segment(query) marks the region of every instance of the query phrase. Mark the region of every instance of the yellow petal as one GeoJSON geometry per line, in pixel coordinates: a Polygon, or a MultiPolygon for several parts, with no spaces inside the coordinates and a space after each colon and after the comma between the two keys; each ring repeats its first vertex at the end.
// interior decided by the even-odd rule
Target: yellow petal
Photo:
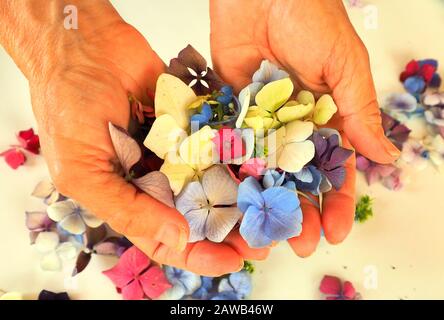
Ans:
{"type": "Polygon", "coordinates": [[[195,101],[192,102],[188,107],[188,109],[196,109],[200,107],[209,97],[210,96],[198,96],[195,101]]]}
{"type": "Polygon", "coordinates": [[[286,122],[290,122],[296,120],[302,119],[312,112],[314,105],[309,103],[310,104],[299,104],[298,102],[294,101],[290,101],[277,111],[277,116],[280,121],[286,123],[286,122]]]}
{"type": "Polygon", "coordinates": [[[293,84],[289,78],[285,78],[280,80],[271,82],[267,84],[260,90],[256,96],[255,100],[257,105],[261,108],[270,112],[274,112],[286,102],[290,97],[292,93],[294,88],[293,84]]]}
{"type": "Polygon", "coordinates": [[[160,173],[161,172],[166,175],[169,181],[171,188],[175,195],[177,195],[181,192],[182,188],[196,177],[196,172],[193,168],[186,164],[182,163],[171,163],[166,160],[160,169],[160,173]]]}
{"type": "Polygon", "coordinates": [[[188,106],[195,101],[197,97],[194,92],[194,91],[178,78],[164,73],[159,76],[156,86],[155,103],[155,111],[156,117],[166,114],[170,114],[175,119],[177,123],[182,129],[186,130],[189,127],[190,113],[188,106]]]}
{"type": "Polygon", "coordinates": [[[180,144],[187,135],[185,131],[179,126],[176,121],[171,115],[166,114],[156,118],[151,129],[148,134],[144,142],[145,146],[156,154],[159,158],[164,159],[167,153],[177,153],[180,144]]]}
{"type": "Polygon", "coordinates": [[[313,134],[314,127],[313,123],[309,121],[305,121],[295,120],[285,125],[286,132],[285,133],[285,139],[286,143],[299,142],[305,141],[307,139],[313,134]]]}
{"type": "Polygon", "coordinates": [[[196,132],[192,134],[187,138],[183,141],[179,148],[179,152],[180,156],[184,162],[193,168],[199,170],[203,170],[207,168],[213,164],[214,160],[215,153],[213,151],[215,146],[212,140],[215,136],[216,132],[208,126],[204,126],[203,128],[196,132]]]}
{"type": "Polygon", "coordinates": [[[317,125],[325,125],[337,111],[338,110],[336,105],[331,96],[326,94],[327,95],[320,96],[322,97],[318,100],[314,109],[313,120],[317,125]]]}
{"type": "Polygon", "coordinates": [[[308,140],[305,141],[286,144],[283,149],[279,156],[278,160],[278,167],[285,171],[292,173],[298,172],[309,162],[313,159],[315,152],[315,147],[312,141],[308,140]]]}
{"type": "Polygon", "coordinates": [[[315,100],[314,96],[311,92],[306,90],[303,90],[299,92],[297,96],[297,101],[302,104],[306,105],[310,104],[315,105],[315,100]]]}

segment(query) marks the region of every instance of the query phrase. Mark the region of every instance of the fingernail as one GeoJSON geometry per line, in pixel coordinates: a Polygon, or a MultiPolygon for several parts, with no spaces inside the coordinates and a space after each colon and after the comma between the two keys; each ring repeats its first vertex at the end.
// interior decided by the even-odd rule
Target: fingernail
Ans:
{"type": "Polygon", "coordinates": [[[176,225],[174,224],[166,224],[161,227],[156,236],[156,240],[177,251],[182,252],[185,248],[187,244],[187,237],[186,232],[176,225]]]}

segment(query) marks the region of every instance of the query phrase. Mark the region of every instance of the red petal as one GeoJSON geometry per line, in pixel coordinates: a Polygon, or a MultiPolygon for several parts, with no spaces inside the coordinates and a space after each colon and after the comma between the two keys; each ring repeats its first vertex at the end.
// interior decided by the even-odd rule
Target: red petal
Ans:
{"type": "Polygon", "coordinates": [[[347,299],[354,299],[356,295],[356,291],[352,283],[348,281],[345,281],[343,285],[343,296],[347,299]]]}
{"type": "Polygon", "coordinates": [[[419,64],[416,60],[412,60],[406,65],[405,72],[410,76],[415,75],[419,70],[420,69],[419,64]]]}
{"type": "Polygon", "coordinates": [[[330,276],[326,275],[322,280],[319,289],[322,293],[330,295],[340,295],[341,293],[341,281],[338,277],[330,276]]]}
{"type": "Polygon", "coordinates": [[[142,286],[143,290],[148,297],[152,299],[157,298],[168,289],[172,287],[168,281],[162,269],[156,266],[153,266],[144,273],[139,279],[142,286]]]}
{"type": "Polygon", "coordinates": [[[40,144],[39,137],[37,134],[30,139],[28,140],[27,145],[25,148],[27,150],[35,154],[39,154],[40,152],[40,144]]]}
{"type": "Polygon", "coordinates": [[[17,149],[10,149],[0,155],[5,157],[5,159],[6,163],[14,170],[25,163],[26,159],[26,157],[23,152],[17,149]]]}
{"type": "Polygon", "coordinates": [[[18,135],[19,138],[24,140],[28,140],[35,136],[34,131],[31,127],[30,129],[22,131],[19,132],[18,135]]]}
{"type": "Polygon", "coordinates": [[[426,64],[422,66],[420,71],[419,72],[419,73],[424,79],[428,84],[432,79],[436,71],[436,69],[434,66],[427,64],[426,64]]]}
{"type": "Polygon", "coordinates": [[[139,281],[135,280],[123,288],[122,289],[122,295],[124,300],[142,300],[144,296],[144,294],[140,284],[139,281]]]}

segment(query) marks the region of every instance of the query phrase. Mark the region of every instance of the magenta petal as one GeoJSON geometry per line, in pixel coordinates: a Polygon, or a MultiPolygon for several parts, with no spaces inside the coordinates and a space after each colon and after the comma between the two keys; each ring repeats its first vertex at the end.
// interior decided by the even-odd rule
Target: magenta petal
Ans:
{"type": "Polygon", "coordinates": [[[329,295],[340,295],[341,293],[341,281],[338,277],[330,276],[327,275],[322,279],[319,290],[323,293],[329,295]]]}
{"type": "Polygon", "coordinates": [[[168,281],[162,269],[156,266],[153,266],[146,271],[139,279],[146,296],[152,299],[157,298],[162,294],[168,289],[172,287],[168,281]]]}
{"type": "Polygon", "coordinates": [[[16,169],[25,163],[26,159],[26,158],[23,152],[17,149],[10,149],[0,155],[4,156],[6,162],[11,168],[15,170],[16,169]]]}
{"type": "Polygon", "coordinates": [[[350,300],[354,299],[356,295],[356,291],[352,283],[348,281],[345,281],[343,285],[343,294],[344,298],[350,300]]]}
{"type": "Polygon", "coordinates": [[[124,300],[142,300],[144,296],[144,294],[140,284],[138,280],[135,280],[129,284],[121,289],[121,292],[124,300]]]}
{"type": "Polygon", "coordinates": [[[48,230],[53,223],[53,222],[48,216],[46,212],[26,212],[26,224],[27,228],[31,231],[39,231],[48,230]]]}
{"type": "Polygon", "coordinates": [[[136,247],[132,245],[132,247],[125,251],[120,258],[118,263],[112,268],[102,272],[109,277],[118,288],[122,288],[126,286],[129,282],[135,279],[138,275],[150,265],[150,261],[148,257],[136,247]]]}

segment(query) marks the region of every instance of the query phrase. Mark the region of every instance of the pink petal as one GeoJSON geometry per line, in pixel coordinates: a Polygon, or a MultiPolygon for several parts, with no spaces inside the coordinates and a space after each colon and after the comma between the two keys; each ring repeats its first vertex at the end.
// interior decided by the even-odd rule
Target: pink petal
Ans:
{"type": "Polygon", "coordinates": [[[338,277],[330,276],[327,275],[322,279],[319,290],[323,293],[329,295],[340,295],[341,293],[341,281],[338,277]]]}
{"type": "Polygon", "coordinates": [[[17,149],[10,149],[0,155],[4,156],[6,162],[11,168],[15,170],[16,169],[25,163],[26,159],[26,158],[23,152],[17,149]]]}
{"type": "Polygon", "coordinates": [[[32,128],[24,131],[20,131],[18,135],[18,139],[22,147],[31,152],[35,154],[39,154],[40,149],[40,145],[39,136],[35,134],[33,129],[32,128]]]}
{"type": "Polygon", "coordinates": [[[356,291],[352,283],[348,281],[345,281],[343,285],[343,296],[347,299],[354,299],[356,294],[356,291]]]}
{"type": "Polygon", "coordinates": [[[103,272],[104,274],[110,278],[117,287],[122,288],[126,286],[129,282],[133,280],[144,270],[150,265],[150,259],[141,251],[137,247],[133,246],[125,251],[120,258],[116,266],[108,270],[103,272]]]}
{"type": "Polygon", "coordinates": [[[31,127],[30,129],[21,131],[18,133],[18,137],[19,139],[28,140],[35,136],[34,131],[31,127]]]}
{"type": "Polygon", "coordinates": [[[242,165],[239,170],[239,177],[242,182],[246,177],[251,176],[258,180],[259,180],[261,176],[264,172],[266,167],[266,163],[263,159],[259,158],[254,158],[247,161],[243,164],[242,165]]]}
{"type": "Polygon", "coordinates": [[[378,170],[375,169],[375,167],[370,167],[366,172],[366,178],[368,185],[371,185],[376,182],[379,181],[380,177],[378,170]]]}
{"type": "Polygon", "coordinates": [[[162,269],[156,266],[153,266],[144,273],[139,279],[142,286],[143,290],[148,297],[152,299],[159,297],[162,294],[168,289],[172,287],[168,281],[162,269]]]}
{"type": "Polygon", "coordinates": [[[129,284],[121,289],[121,292],[124,300],[142,300],[144,296],[144,294],[141,286],[138,280],[135,280],[129,284]]]}
{"type": "Polygon", "coordinates": [[[375,170],[378,172],[381,177],[385,177],[389,176],[396,171],[396,167],[392,165],[381,165],[379,164],[375,166],[375,170]]]}

